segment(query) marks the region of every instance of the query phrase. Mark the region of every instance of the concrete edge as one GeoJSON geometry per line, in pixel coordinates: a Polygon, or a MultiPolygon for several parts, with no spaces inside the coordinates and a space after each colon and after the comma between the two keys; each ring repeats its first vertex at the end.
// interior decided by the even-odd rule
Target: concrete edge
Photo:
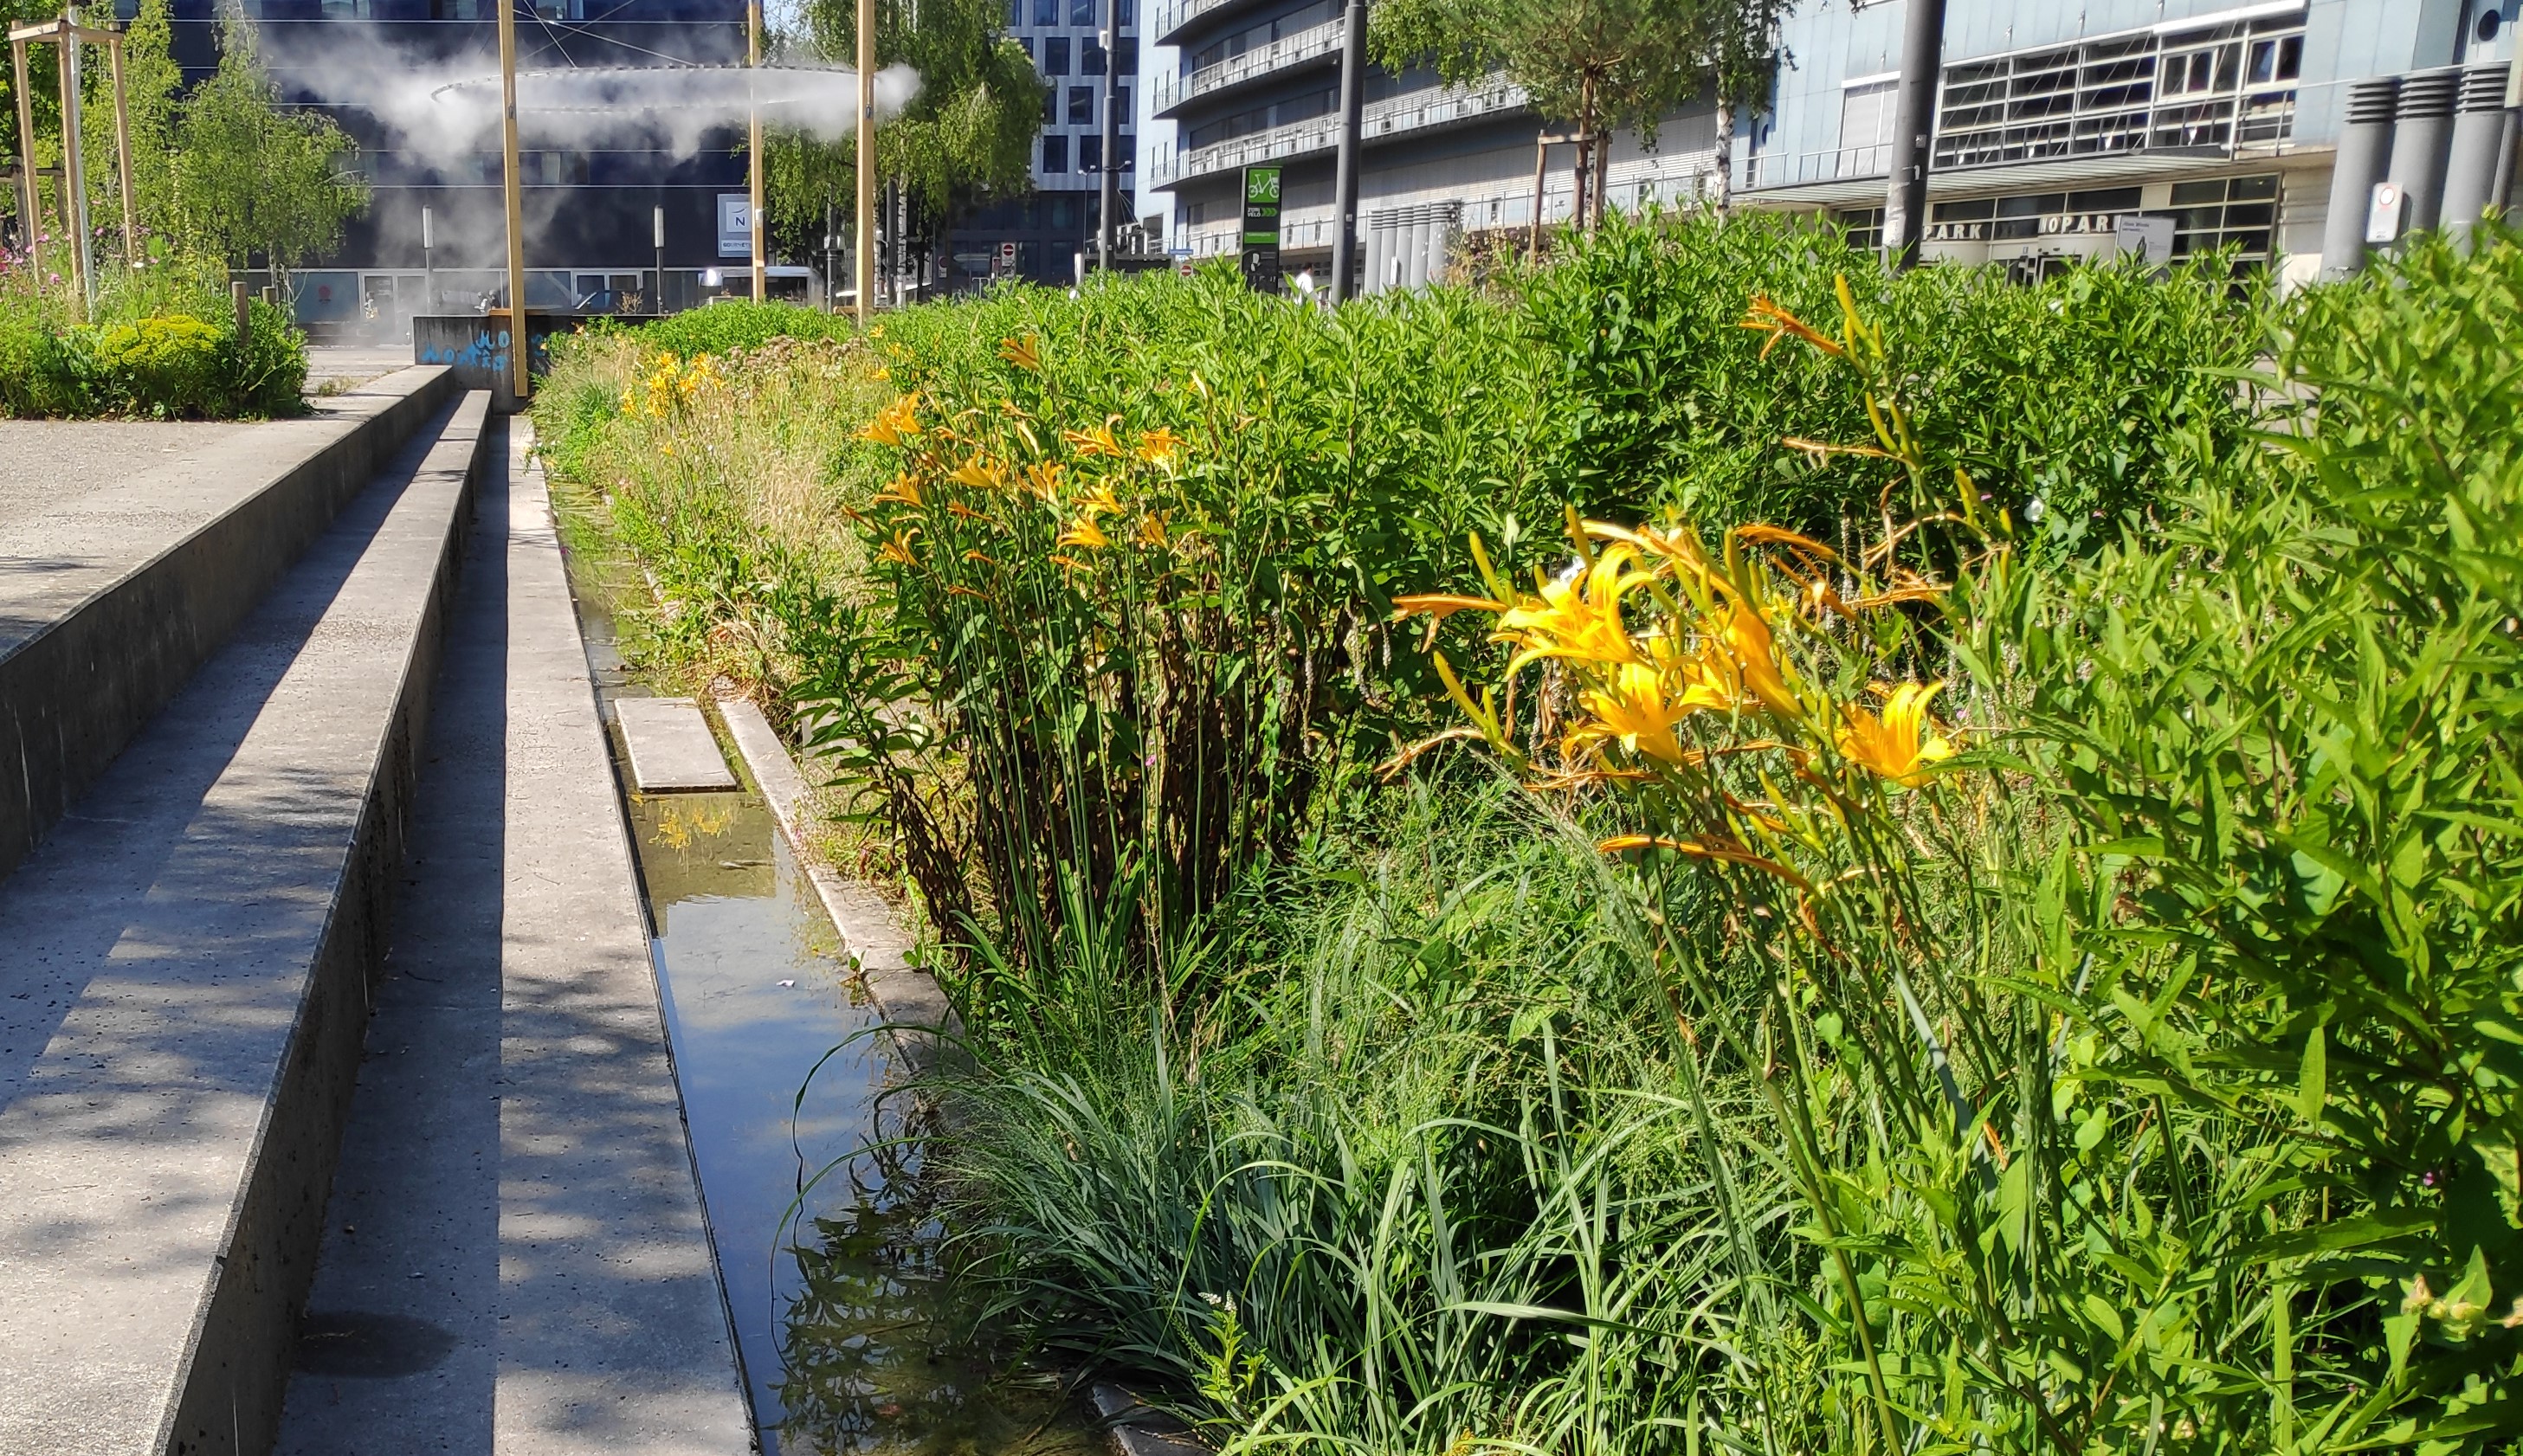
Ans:
{"type": "Polygon", "coordinates": [[[910,963],[914,943],[889,906],[872,885],[843,876],[815,854],[806,835],[807,783],[796,764],[755,703],[741,696],[720,695],[716,703],[749,772],[773,811],[876,1004],[890,1024],[897,1049],[915,1070],[927,1066],[937,1054],[940,1033],[951,1036],[958,1028],[952,1008],[932,972],[910,963]]]}
{"type": "Polygon", "coordinates": [[[1091,1405],[1114,1446],[1123,1456],[1209,1456],[1210,1447],[1200,1442],[1185,1424],[1171,1414],[1148,1405],[1126,1387],[1111,1382],[1097,1382],[1090,1390],[1091,1405]]]}
{"type": "Polygon", "coordinates": [[[374,985],[385,958],[395,881],[403,864],[430,704],[488,435],[488,396],[476,393],[459,401],[418,470],[446,469],[442,456],[464,429],[462,483],[448,516],[428,598],[401,664],[394,713],[382,729],[359,815],[302,1001],[230,1212],[216,1274],[196,1313],[175,1394],[162,1417],[158,1449],[173,1456],[239,1456],[266,1451],[276,1435],[295,1349],[297,1323],[315,1270],[332,1175],[356,1084],[374,985]]]}
{"type": "Polygon", "coordinates": [[[0,879],[15,869],[116,759],[137,731],[166,706],[331,524],[336,516],[443,406],[456,385],[451,370],[434,368],[398,371],[368,398],[383,400],[358,414],[346,430],[279,468],[273,478],[162,552],[140,563],[0,658],[0,879]]]}
{"type": "Polygon", "coordinates": [[[521,489],[532,493],[550,538],[552,564],[560,576],[568,617],[568,633],[577,649],[587,718],[583,726],[595,732],[612,790],[608,797],[611,821],[630,880],[624,887],[638,913],[642,932],[647,940],[649,977],[647,983],[657,1039],[675,1095],[675,1116],[684,1156],[683,1169],[699,1215],[712,1272],[738,1406],[745,1416],[749,1452],[760,1453],[764,1431],[731,1300],[718,1230],[702,1178],[667,1005],[668,991],[660,976],[655,926],[642,874],[636,832],[629,818],[628,801],[634,788],[623,776],[625,765],[616,752],[608,729],[606,702],[588,660],[585,625],[578,612],[576,584],[571,578],[559,508],[551,497],[548,474],[535,448],[536,439],[530,413],[509,414],[513,445],[506,467],[510,474],[510,531],[517,531],[516,500],[521,489]]]}

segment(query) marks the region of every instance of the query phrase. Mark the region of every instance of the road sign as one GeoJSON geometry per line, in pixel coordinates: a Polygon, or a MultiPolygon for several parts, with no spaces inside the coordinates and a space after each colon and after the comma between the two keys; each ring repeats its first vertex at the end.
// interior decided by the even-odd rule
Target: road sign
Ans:
{"type": "Polygon", "coordinates": [[[744,193],[724,193],[717,195],[718,254],[721,258],[750,258],[752,218],[749,195],[744,193]]]}
{"type": "Polygon", "coordinates": [[[1248,286],[1258,291],[1273,293],[1280,291],[1280,229],[1281,168],[1274,165],[1244,167],[1243,213],[1241,244],[1241,269],[1248,286]]]}

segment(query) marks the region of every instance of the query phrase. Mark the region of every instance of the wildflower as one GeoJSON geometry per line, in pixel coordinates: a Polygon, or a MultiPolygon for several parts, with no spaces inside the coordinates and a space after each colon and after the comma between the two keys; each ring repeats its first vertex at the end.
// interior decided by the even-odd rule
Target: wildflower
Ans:
{"type": "Polygon", "coordinates": [[[924,504],[919,482],[915,475],[906,472],[888,484],[887,488],[872,498],[872,504],[899,503],[918,508],[924,504]]]}
{"type": "Polygon", "coordinates": [[[1109,539],[1096,522],[1093,512],[1080,515],[1075,524],[1058,538],[1055,544],[1059,546],[1073,546],[1100,548],[1110,545],[1109,539]]]}
{"type": "Polygon", "coordinates": [[[1028,371],[1038,371],[1040,367],[1040,358],[1031,335],[1021,338],[1004,338],[999,342],[998,352],[1003,359],[1028,371]]]}
{"type": "Polygon", "coordinates": [[[916,526],[896,531],[878,552],[880,560],[891,562],[907,568],[916,567],[918,563],[911,550],[912,540],[919,534],[916,526]]]}
{"type": "Polygon", "coordinates": [[[1093,493],[1083,497],[1079,502],[1081,509],[1090,520],[1101,515],[1120,513],[1121,506],[1109,482],[1099,482],[1093,493]]]}
{"type": "Polygon", "coordinates": [[[1167,542],[1167,516],[1162,512],[1152,512],[1143,518],[1138,529],[1137,538],[1142,544],[1154,547],[1164,547],[1167,542]]]}
{"type": "Polygon", "coordinates": [[[1622,664],[1604,681],[1581,692],[1581,704],[1595,722],[1579,733],[1580,738],[1617,737],[1626,749],[1678,765],[1684,761],[1685,753],[1672,729],[1694,709],[1689,702],[1668,698],[1663,676],[1652,666],[1635,662],[1622,664]]]}
{"type": "Polygon", "coordinates": [[[1167,428],[1162,428],[1141,433],[1137,449],[1138,458],[1147,463],[1163,465],[1168,464],[1181,453],[1183,441],[1167,428]]]}
{"type": "Polygon", "coordinates": [[[1721,665],[1759,702],[1781,716],[1793,717],[1798,711],[1789,681],[1774,655],[1772,631],[1760,613],[1748,603],[1736,601],[1711,635],[1725,648],[1725,660],[1721,665]]]}
{"type": "Polygon", "coordinates": [[[867,337],[872,340],[883,337],[884,331],[884,326],[881,322],[871,325],[867,333],[867,337]]]}
{"type": "Polygon", "coordinates": [[[1107,421],[1092,431],[1065,430],[1062,439],[1081,456],[1104,455],[1119,459],[1127,455],[1114,435],[1113,427],[1121,417],[1116,414],[1108,417],[1107,421]]]}
{"type": "Polygon", "coordinates": [[[916,392],[901,397],[878,414],[874,420],[860,432],[860,438],[881,445],[897,446],[923,434],[916,418],[919,397],[916,392]]]}
{"type": "Polygon", "coordinates": [[[1517,642],[1522,647],[1508,668],[1510,676],[1536,659],[1551,657],[1610,665],[1642,661],[1621,618],[1621,596],[1650,579],[1648,574],[1635,569],[1636,551],[1618,544],[1597,554],[1591,564],[1575,561],[1556,579],[1537,581],[1539,595],[1525,597],[1500,618],[1496,639],[1517,642]]]}
{"type": "Polygon", "coordinates": [[[1931,765],[1954,756],[1955,748],[1934,730],[1926,706],[1943,684],[1939,682],[1926,685],[1905,682],[1894,687],[1877,683],[1874,690],[1886,699],[1880,718],[1855,705],[1842,706],[1844,723],[1835,735],[1841,755],[1871,772],[1905,787],[1916,787],[1925,782],[1931,765]]]}
{"type": "Polygon", "coordinates": [[[1024,488],[1046,502],[1060,493],[1065,468],[1058,464],[1033,463],[1026,466],[1023,481],[1024,488]]]}
{"type": "Polygon", "coordinates": [[[983,455],[977,453],[965,461],[946,479],[977,490],[995,491],[1004,488],[1008,479],[1005,469],[992,463],[983,455]]]}

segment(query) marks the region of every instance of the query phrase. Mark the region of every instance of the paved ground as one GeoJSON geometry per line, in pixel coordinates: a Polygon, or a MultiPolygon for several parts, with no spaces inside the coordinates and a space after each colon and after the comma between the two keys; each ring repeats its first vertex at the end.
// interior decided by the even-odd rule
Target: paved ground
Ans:
{"type": "Polygon", "coordinates": [[[611,768],[540,474],[502,428],[494,436],[432,715],[397,921],[333,1190],[277,1456],[743,1456],[753,1443],[670,1066],[652,964],[611,768]]]}
{"type": "Polygon", "coordinates": [[[309,370],[306,388],[309,394],[321,393],[328,385],[336,391],[362,384],[413,363],[414,357],[409,340],[384,345],[318,345],[308,348],[309,370]]]}
{"type": "Polygon", "coordinates": [[[256,426],[233,422],[154,423],[150,422],[0,420],[0,526],[55,509],[70,500],[123,483],[136,475],[192,457],[210,445],[256,426]]]}

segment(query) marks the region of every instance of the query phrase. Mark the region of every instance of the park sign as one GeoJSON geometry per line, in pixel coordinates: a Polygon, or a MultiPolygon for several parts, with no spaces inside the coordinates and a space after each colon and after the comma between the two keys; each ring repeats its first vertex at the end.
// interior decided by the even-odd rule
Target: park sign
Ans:
{"type": "Polygon", "coordinates": [[[1243,209],[1241,246],[1241,270],[1249,287],[1259,292],[1277,293],[1280,287],[1280,226],[1281,167],[1271,165],[1243,168],[1243,209]]]}

